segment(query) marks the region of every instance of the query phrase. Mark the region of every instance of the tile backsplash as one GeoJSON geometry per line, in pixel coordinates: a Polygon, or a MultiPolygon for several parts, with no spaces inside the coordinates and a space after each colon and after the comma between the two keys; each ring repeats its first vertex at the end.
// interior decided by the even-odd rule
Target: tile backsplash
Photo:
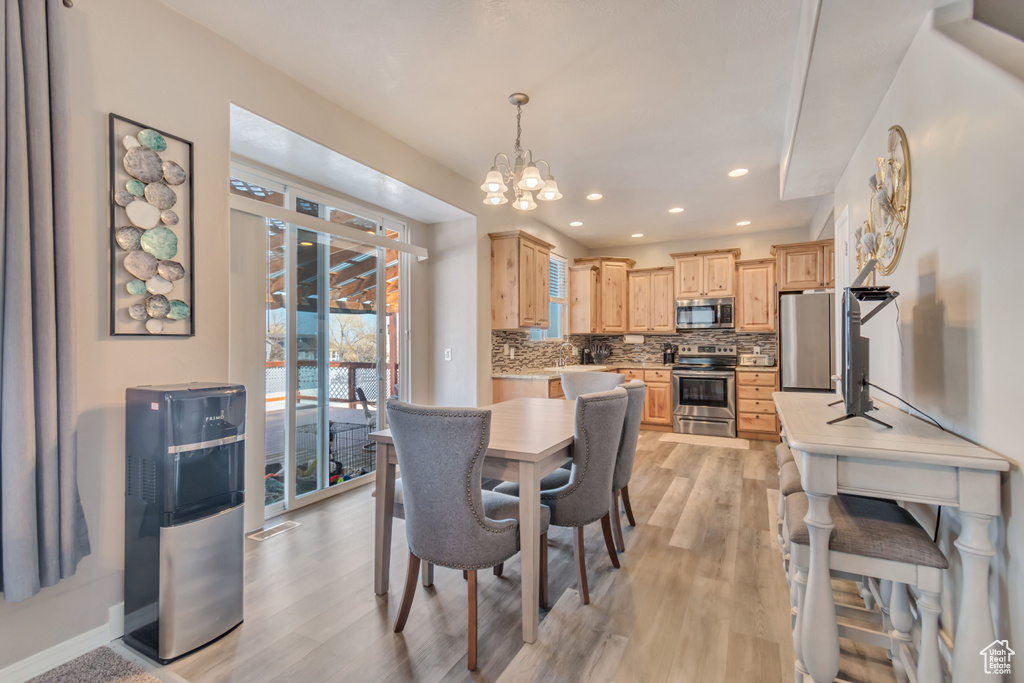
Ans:
{"type": "MultiPolygon", "coordinates": [[[[623,335],[570,335],[569,341],[576,347],[577,351],[570,360],[570,364],[579,362],[579,349],[597,342],[607,343],[612,349],[607,362],[630,362],[643,361],[657,363],[662,359],[661,346],[667,342],[679,345],[708,344],[736,345],[739,353],[753,353],[754,345],[761,346],[761,353],[777,356],[777,337],[775,333],[739,333],[729,330],[709,330],[672,334],[644,335],[644,342],[638,349],[632,344],[623,343],[623,335]]],[[[506,331],[492,330],[492,373],[502,373],[544,367],[551,367],[557,365],[560,343],[553,341],[530,341],[528,331],[506,331]],[[514,359],[504,354],[504,344],[515,350],[514,359]]]]}

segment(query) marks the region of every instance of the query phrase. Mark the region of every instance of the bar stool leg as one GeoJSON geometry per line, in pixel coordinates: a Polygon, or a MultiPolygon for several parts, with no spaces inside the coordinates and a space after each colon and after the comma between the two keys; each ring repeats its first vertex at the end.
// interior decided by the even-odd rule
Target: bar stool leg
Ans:
{"type": "Polygon", "coordinates": [[[804,683],[807,671],[803,661],[802,650],[803,612],[807,578],[805,569],[792,562],[791,566],[795,567],[793,582],[796,596],[795,611],[795,617],[793,629],[793,645],[796,658],[794,676],[794,683],[804,683]]]}
{"type": "Polygon", "coordinates": [[[898,681],[903,683],[909,680],[902,663],[901,650],[901,645],[911,646],[911,631],[913,624],[913,618],[910,610],[906,583],[893,582],[890,603],[890,617],[892,624],[892,630],[890,634],[891,652],[893,656],[892,660],[898,681]]]}
{"type": "Polygon", "coordinates": [[[858,583],[859,587],[859,593],[864,603],[867,610],[875,610],[875,603],[874,596],[871,591],[868,578],[863,576],[858,583]]]}
{"type": "MultiPolygon", "coordinates": [[[[882,617],[882,628],[885,633],[891,633],[892,627],[890,613],[890,609],[892,589],[892,580],[881,580],[879,583],[880,602],[879,606],[882,617]]],[[[887,654],[890,660],[894,657],[890,647],[887,654]]]]}
{"type": "Polygon", "coordinates": [[[938,641],[938,621],[941,610],[938,593],[922,590],[921,596],[917,603],[921,613],[921,644],[917,669],[917,679],[919,683],[942,683],[942,674],[938,641]]]}

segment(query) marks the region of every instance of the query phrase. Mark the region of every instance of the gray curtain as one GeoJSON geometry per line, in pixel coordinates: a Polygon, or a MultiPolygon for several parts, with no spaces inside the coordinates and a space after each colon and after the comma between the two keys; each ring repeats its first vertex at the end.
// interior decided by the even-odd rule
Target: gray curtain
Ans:
{"type": "Polygon", "coordinates": [[[0,142],[0,209],[4,217],[0,239],[0,588],[6,601],[22,600],[74,573],[80,559],[91,551],[77,484],[75,439],[77,418],[74,397],[70,252],[66,189],[64,104],[61,94],[63,55],[47,38],[63,9],[54,0],[4,0],[0,29],[4,41],[2,59],[5,80],[0,107],[3,138],[0,142]]]}

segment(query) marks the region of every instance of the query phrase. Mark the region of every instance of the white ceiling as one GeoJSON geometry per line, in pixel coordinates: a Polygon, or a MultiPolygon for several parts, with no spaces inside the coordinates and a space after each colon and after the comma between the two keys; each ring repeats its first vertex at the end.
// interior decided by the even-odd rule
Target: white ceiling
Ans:
{"type": "MultiPolygon", "coordinates": [[[[795,68],[802,0],[733,0],[714,2],[671,0],[303,0],[161,0],[470,180],[480,183],[496,152],[511,153],[515,134],[515,110],[507,101],[508,94],[522,90],[532,97],[523,112],[523,145],[550,163],[564,198],[536,209],[534,217],[594,248],[634,243],[629,234],[641,231],[651,241],[808,226],[819,198],[779,199],[784,125],[795,68]],[[747,176],[733,180],[725,174],[736,166],[751,169],[747,176]],[[586,193],[604,192],[604,200],[589,202],[586,193]],[[673,205],[686,207],[680,215],[666,213],[673,205]],[[753,221],[746,229],[734,226],[740,219],[753,221]],[[584,228],[567,227],[574,220],[584,221],[584,228]]],[[[879,102],[854,97],[846,102],[869,117],[879,102]]],[[[843,165],[864,130],[848,143],[843,165]]],[[[857,23],[840,28],[856,36],[857,23]]],[[[858,22],[882,23],[868,15],[858,22]]],[[[879,74],[887,85],[893,74],[879,74]]]]}

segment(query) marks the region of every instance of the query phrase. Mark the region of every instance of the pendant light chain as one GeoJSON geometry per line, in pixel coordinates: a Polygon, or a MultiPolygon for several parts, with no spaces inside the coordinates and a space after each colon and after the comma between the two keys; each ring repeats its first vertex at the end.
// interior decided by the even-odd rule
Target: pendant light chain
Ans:
{"type": "Polygon", "coordinates": [[[517,157],[522,156],[523,152],[520,144],[521,132],[521,122],[522,106],[517,104],[517,131],[514,149],[517,157]]]}

